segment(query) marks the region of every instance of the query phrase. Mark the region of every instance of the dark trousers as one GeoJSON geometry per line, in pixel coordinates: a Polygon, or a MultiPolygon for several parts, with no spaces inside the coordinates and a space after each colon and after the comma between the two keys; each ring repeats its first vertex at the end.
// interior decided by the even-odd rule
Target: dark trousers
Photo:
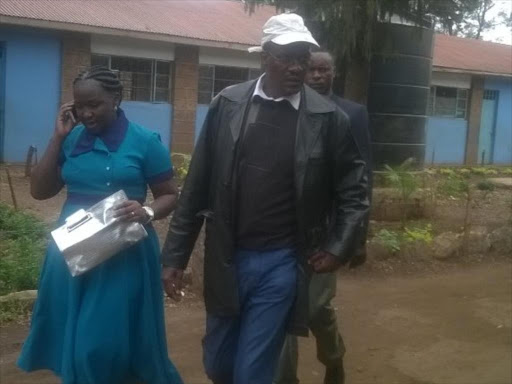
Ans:
{"type": "MultiPolygon", "coordinates": [[[[342,361],[345,351],[343,340],[339,332],[337,322],[336,313],[331,304],[336,292],[336,273],[331,273],[327,274],[313,274],[309,288],[309,297],[310,319],[309,327],[316,340],[317,354],[318,360],[326,367],[337,368],[337,377],[332,378],[334,383],[338,383],[343,382],[343,372],[342,361]]],[[[298,346],[297,337],[288,334],[282,351],[278,368],[274,381],[275,384],[295,384],[299,383],[297,376],[298,352],[298,346]]]]}

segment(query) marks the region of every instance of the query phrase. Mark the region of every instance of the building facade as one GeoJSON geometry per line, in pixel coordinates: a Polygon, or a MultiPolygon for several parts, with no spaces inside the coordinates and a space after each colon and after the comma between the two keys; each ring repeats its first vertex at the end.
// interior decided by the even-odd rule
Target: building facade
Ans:
{"type": "Polygon", "coordinates": [[[442,35],[437,35],[435,40],[434,61],[428,112],[429,116],[426,129],[426,149],[425,164],[512,164],[512,46],[442,35]]]}
{"type": "MultiPolygon", "coordinates": [[[[0,4],[0,162],[24,162],[30,145],[36,147],[41,155],[53,131],[55,117],[61,103],[72,100],[72,83],[80,71],[91,65],[103,65],[117,71],[124,85],[122,106],[129,119],[159,133],[164,143],[174,152],[188,153],[192,151],[212,98],[227,86],[257,77],[262,72],[259,54],[248,54],[247,48],[259,44],[263,23],[276,12],[274,7],[258,7],[254,13],[247,12],[242,2],[226,0],[157,2],[149,0],[133,2],[96,2],[77,0],[35,2],[27,0],[2,0],[0,4]]],[[[424,164],[512,164],[512,53],[511,46],[438,35],[435,39],[433,68],[427,126],[425,130],[426,151],[424,164]]]]}
{"type": "Polygon", "coordinates": [[[261,7],[252,14],[247,13],[242,2],[225,0],[202,2],[175,1],[169,2],[142,1],[121,3],[49,0],[43,4],[19,0],[0,1],[0,161],[16,163],[25,161],[29,147],[34,146],[42,154],[53,131],[55,118],[60,104],[72,100],[72,84],[78,73],[91,65],[103,65],[117,71],[124,86],[122,106],[129,119],[159,133],[163,142],[174,152],[191,153],[212,97],[227,86],[257,77],[261,72],[259,55],[247,53],[247,48],[259,44],[262,24],[275,13],[274,7],[261,7]],[[108,7],[112,7],[121,20],[112,25],[108,7]]]}

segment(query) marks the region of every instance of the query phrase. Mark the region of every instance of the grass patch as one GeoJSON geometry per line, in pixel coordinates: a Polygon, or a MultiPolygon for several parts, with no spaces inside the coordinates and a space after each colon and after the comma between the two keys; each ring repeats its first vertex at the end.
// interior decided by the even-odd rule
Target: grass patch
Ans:
{"type": "Polygon", "coordinates": [[[477,189],[481,190],[482,191],[494,191],[495,189],[495,185],[489,181],[487,180],[483,180],[477,183],[477,189]]]}
{"type": "Polygon", "coordinates": [[[28,319],[29,316],[32,309],[32,303],[25,300],[18,300],[14,299],[0,303],[0,325],[7,324],[13,322],[21,322],[28,319]]]}
{"type": "Polygon", "coordinates": [[[22,212],[16,211],[4,204],[0,204],[0,296],[13,292],[25,290],[37,289],[38,279],[47,241],[47,229],[44,223],[32,215],[22,212]]]}

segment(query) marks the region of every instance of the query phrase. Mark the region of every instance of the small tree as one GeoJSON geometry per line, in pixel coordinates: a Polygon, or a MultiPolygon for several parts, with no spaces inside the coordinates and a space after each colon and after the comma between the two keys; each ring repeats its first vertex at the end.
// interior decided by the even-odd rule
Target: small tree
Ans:
{"type": "Polygon", "coordinates": [[[398,166],[392,167],[386,164],[384,167],[386,171],[385,177],[389,185],[399,193],[403,207],[402,212],[403,215],[402,220],[402,226],[405,227],[405,223],[407,218],[408,210],[411,205],[411,196],[419,189],[419,183],[413,171],[414,162],[414,158],[409,158],[398,166]]]}

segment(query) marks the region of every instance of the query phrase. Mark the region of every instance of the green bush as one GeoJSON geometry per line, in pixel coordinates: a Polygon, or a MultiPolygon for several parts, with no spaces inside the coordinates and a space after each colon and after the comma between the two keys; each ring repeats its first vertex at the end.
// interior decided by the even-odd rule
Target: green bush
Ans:
{"type": "Polygon", "coordinates": [[[498,173],[498,171],[494,169],[486,167],[473,167],[472,169],[471,167],[471,172],[475,174],[475,175],[479,175],[483,176],[484,175],[497,175],[498,173]]]}
{"type": "Polygon", "coordinates": [[[46,244],[46,239],[47,229],[45,224],[30,214],[15,211],[4,204],[0,204],[0,296],[12,292],[37,288],[38,278],[46,244]]]}
{"type": "Polygon", "coordinates": [[[4,302],[0,302],[0,326],[11,322],[22,321],[26,319],[29,315],[31,311],[32,307],[32,303],[25,300],[25,301],[13,299],[4,302]]]}
{"type": "Polygon", "coordinates": [[[416,228],[418,227],[408,228],[406,227],[404,230],[404,240],[409,243],[414,242],[420,241],[428,244],[433,241],[432,224],[427,224],[425,228],[416,228]]]}
{"type": "Polygon", "coordinates": [[[458,175],[454,174],[446,177],[440,180],[437,186],[437,192],[441,195],[453,197],[459,197],[467,193],[469,188],[469,185],[467,181],[463,176],[458,175]]]}
{"type": "Polygon", "coordinates": [[[495,189],[495,185],[489,181],[487,180],[483,180],[479,182],[478,182],[476,186],[478,187],[476,188],[482,191],[494,191],[495,189]]]}
{"type": "Polygon", "coordinates": [[[398,232],[385,229],[381,229],[375,236],[376,242],[380,244],[393,253],[397,252],[401,250],[401,243],[402,243],[400,234],[398,232]]]}
{"type": "Polygon", "coordinates": [[[399,192],[404,203],[407,203],[412,194],[419,189],[418,180],[413,172],[414,164],[414,158],[409,158],[401,164],[395,167],[392,167],[386,164],[384,167],[386,170],[386,176],[385,176],[389,186],[399,192]]]}
{"type": "Polygon", "coordinates": [[[399,252],[404,244],[407,244],[419,242],[423,242],[429,244],[433,241],[432,224],[428,224],[423,228],[415,227],[411,228],[405,227],[403,231],[397,231],[382,229],[375,234],[375,241],[385,247],[389,251],[394,253],[399,252]]]}
{"type": "Polygon", "coordinates": [[[183,182],[186,178],[190,164],[191,159],[191,155],[187,154],[176,153],[172,155],[172,160],[174,164],[174,171],[179,180],[179,181],[183,182]]]}

